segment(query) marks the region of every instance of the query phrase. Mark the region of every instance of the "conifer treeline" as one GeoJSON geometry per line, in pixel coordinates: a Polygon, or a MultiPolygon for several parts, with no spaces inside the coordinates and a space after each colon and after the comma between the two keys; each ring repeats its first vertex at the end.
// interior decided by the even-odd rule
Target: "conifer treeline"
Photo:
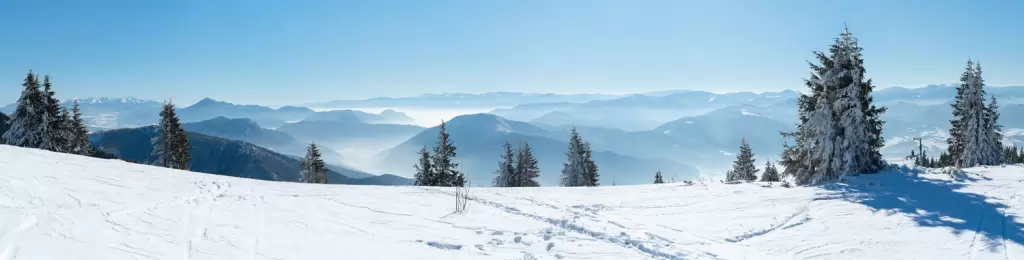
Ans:
{"type": "Polygon", "coordinates": [[[75,101],[71,112],[61,105],[52,86],[49,75],[44,76],[41,84],[37,75],[30,70],[22,84],[23,90],[17,102],[17,108],[11,115],[7,123],[8,127],[0,138],[3,143],[14,146],[43,149],[50,151],[83,155],[92,155],[92,150],[88,140],[88,132],[79,112],[77,101],[75,101]]]}

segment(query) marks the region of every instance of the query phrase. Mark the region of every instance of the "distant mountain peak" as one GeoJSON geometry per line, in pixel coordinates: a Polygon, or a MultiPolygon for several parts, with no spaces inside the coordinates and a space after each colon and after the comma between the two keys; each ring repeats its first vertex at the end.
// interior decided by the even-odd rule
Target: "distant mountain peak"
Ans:
{"type": "Polygon", "coordinates": [[[207,105],[224,104],[228,104],[228,103],[220,101],[208,97],[199,101],[192,106],[201,105],[207,105]]]}
{"type": "Polygon", "coordinates": [[[133,97],[87,97],[85,98],[75,97],[68,100],[64,101],[64,103],[72,104],[76,99],[80,104],[111,104],[113,103],[130,104],[157,103],[156,101],[141,99],[133,97]]]}

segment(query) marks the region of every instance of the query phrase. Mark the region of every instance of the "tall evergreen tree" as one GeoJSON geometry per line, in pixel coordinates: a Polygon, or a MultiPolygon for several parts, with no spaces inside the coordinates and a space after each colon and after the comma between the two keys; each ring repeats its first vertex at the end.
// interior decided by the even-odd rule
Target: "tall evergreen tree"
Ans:
{"type": "Polygon", "coordinates": [[[154,146],[153,153],[157,158],[153,165],[176,169],[188,170],[192,157],[190,153],[191,147],[186,133],[182,128],[180,121],[176,115],[175,107],[171,102],[166,102],[160,114],[161,120],[157,130],[159,132],[157,137],[153,139],[154,146]]]}
{"type": "Polygon", "coordinates": [[[754,181],[758,178],[756,174],[758,171],[754,164],[755,161],[753,152],[743,137],[739,152],[733,166],[732,175],[727,177],[727,181],[743,180],[746,181],[754,181]]]}
{"type": "Polygon", "coordinates": [[[43,97],[43,109],[40,115],[43,121],[42,134],[42,142],[39,148],[51,151],[60,152],[67,152],[69,147],[66,117],[61,117],[68,114],[61,113],[61,107],[60,102],[55,96],[55,92],[50,81],[50,76],[44,76],[42,85],[43,89],[42,93],[43,97]]]}
{"type": "Polygon", "coordinates": [[[781,177],[775,165],[770,161],[766,161],[765,169],[760,179],[761,182],[777,182],[781,181],[781,177]]]}
{"type": "Polygon", "coordinates": [[[665,183],[662,173],[659,169],[655,174],[655,177],[654,184],[661,184],[665,183]]]}
{"type": "MultiPolygon", "coordinates": [[[[958,158],[952,163],[957,164],[962,155],[964,145],[966,141],[964,135],[966,130],[964,128],[964,118],[966,115],[964,108],[966,100],[965,94],[973,87],[973,79],[974,75],[973,70],[973,61],[968,59],[965,71],[961,74],[960,83],[957,88],[957,93],[951,106],[951,110],[953,117],[950,121],[951,126],[948,133],[947,144],[947,152],[950,158],[958,158]]],[[[947,167],[952,165],[943,165],[947,167]]]]}
{"type": "Polygon", "coordinates": [[[599,182],[600,176],[598,167],[592,156],[592,151],[589,142],[584,142],[583,145],[584,152],[585,172],[585,178],[587,181],[588,186],[599,186],[599,182]]]}
{"type": "Polygon", "coordinates": [[[440,125],[440,129],[436,145],[434,149],[432,165],[434,170],[433,173],[437,179],[435,183],[437,186],[460,187],[464,186],[466,181],[464,176],[458,169],[458,163],[454,161],[456,154],[456,147],[454,146],[446,129],[446,124],[443,120],[440,125]]]}
{"type": "Polygon", "coordinates": [[[432,163],[430,152],[425,145],[418,153],[420,155],[420,159],[418,164],[414,165],[416,172],[415,176],[414,185],[419,186],[438,186],[435,182],[437,179],[434,173],[432,163]]]}
{"type": "Polygon", "coordinates": [[[831,47],[828,53],[814,52],[820,64],[810,64],[812,73],[805,83],[812,91],[808,94],[802,95],[799,99],[799,123],[795,132],[782,134],[786,137],[792,137],[796,144],[784,146],[781,162],[785,168],[784,175],[793,175],[797,184],[805,185],[838,180],[841,176],[849,174],[872,173],[879,171],[884,164],[879,150],[884,143],[882,136],[882,127],[884,123],[880,118],[886,108],[873,106],[872,92],[874,88],[870,80],[864,76],[865,71],[858,41],[848,30],[843,32],[831,47]]]}
{"type": "Polygon", "coordinates": [[[496,187],[516,187],[519,182],[517,174],[515,156],[511,144],[507,141],[503,144],[504,151],[498,165],[498,170],[495,171],[496,176],[492,184],[496,187]]]}
{"type": "Polygon", "coordinates": [[[957,140],[951,141],[950,154],[953,154],[954,166],[961,167],[972,167],[978,165],[990,165],[994,163],[991,152],[995,149],[991,145],[987,128],[987,108],[984,103],[984,84],[979,63],[970,61],[962,79],[963,93],[958,95],[959,100],[956,100],[954,104],[958,106],[954,111],[956,123],[950,131],[957,131],[957,140]]]}
{"type": "Polygon", "coordinates": [[[516,171],[516,187],[539,187],[539,183],[537,179],[539,176],[540,170],[537,159],[533,155],[531,148],[527,142],[523,140],[517,152],[515,169],[516,171]]]}
{"type": "Polygon", "coordinates": [[[586,155],[586,147],[585,143],[579,135],[575,127],[572,127],[570,134],[568,151],[566,153],[567,159],[563,164],[563,168],[561,171],[561,186],[573,187],[580,186],[590,186],[591,182],[587,173],[588,169],[588,165],[586,155]]]}
{"type": "Polygon", "coordinates": [[[9,123],[10,119],[7,115],[1,112],[0,113],[0,144],[4,144],[6,143],[3,138],[4,133],[5,134],[9,127],[9,123]]]}
{"type": "Polygon", "coordinates": [[[990,165],[1004,164],[1004,149],[1002,141],[1003,137],[1001,127],[998,122],[1000,116],[999,111],[999,107],[995,97],[993,96],[990,103],[985,110],[985,125],[986,141],[988,144],[989,153],[988,157],[991,158],[990,165]]]}
{"type": "Polygon", "coordinates": [[[78,101],[74,100],[71,112],[71,117],[68,124],[70,149],[69,152],[80,155],[93,155],[92,147],[89,141],[88,130],[83,120],[79,106],[78,101]]]}
{"type": "Polygon", "coordinates": [[[304,158],[301,159],[299,163],[300,169],[300,173],[299,182],[308,183],[315,183],[326,184],[328,180],[326,174],[328,171],[324,162],[321,157],[323,157],[315,143],[311,143],[307,148],[307,152],[304,158]]]}
{"type": "Polygon", "coordinates": [[[22,85],[24,88],[17,102],[17,109],[10,115],[9,128],[4,134],[3,138],[7,145],[32,148],[40,148],[42,144],[45,123],[42,116],[45,111],[45,105],[44,96],[40,90],[38,81],[36,76],[33,72],[29,71],[22,85]]]}

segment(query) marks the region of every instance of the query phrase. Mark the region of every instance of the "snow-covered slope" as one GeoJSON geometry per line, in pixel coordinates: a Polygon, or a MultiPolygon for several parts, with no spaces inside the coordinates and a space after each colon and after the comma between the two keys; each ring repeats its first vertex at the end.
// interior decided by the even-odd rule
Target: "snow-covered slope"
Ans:
{"type": "Polygon", "coordinates": [[[472,188],[468,212],[454,215],[452,188],[344,186],[268,182],[195,173],[0,145],[0,259],[617,259],[961,259],[1008,259],[1024,257],[1021,198],[1024,193],[1024,167],[976,168],[954,180],[937,174],[917,175],[906,169],[894,169],[882,174],[851,178],[848,184],[809,188],[762,187],[758,184],[675,184],[582,188],[472,188]]]}

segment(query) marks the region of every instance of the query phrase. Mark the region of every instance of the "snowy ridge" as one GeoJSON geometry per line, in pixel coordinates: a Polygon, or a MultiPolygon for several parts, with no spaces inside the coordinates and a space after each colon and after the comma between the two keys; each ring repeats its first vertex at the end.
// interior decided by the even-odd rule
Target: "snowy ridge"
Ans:
{"type": "Polygon", "coordinates": [[[471,188],[468,213],[452,214],[454,190],[448,188],[323,185],[272,182],[210,175],[0,145],[0,259],[340,259],[570,259],[933,259],[1010,259],[1024,255],[1024,224],[1021,198],[1024,194],[1024,166],[976,168],[950,175],[928,174],[905,168],[894,168],[881,173],[846,179],[848,183],[811,187],[787,188],[761,183],[737,184],[709,183],[570,188],[471,188]]]}

